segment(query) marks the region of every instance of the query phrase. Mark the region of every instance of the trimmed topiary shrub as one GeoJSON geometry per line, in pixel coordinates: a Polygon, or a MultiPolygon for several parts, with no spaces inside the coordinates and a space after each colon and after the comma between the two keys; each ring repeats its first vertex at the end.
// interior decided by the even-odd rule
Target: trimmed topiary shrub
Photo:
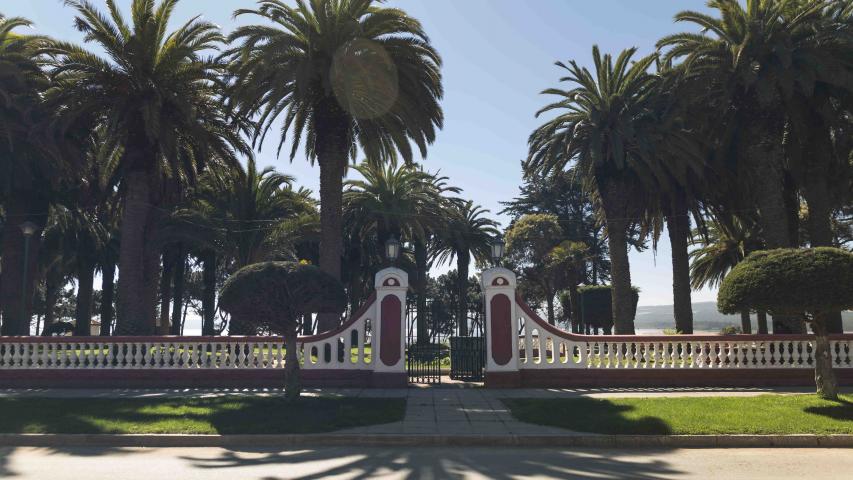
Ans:
{"type": "Polygon", "coordinates": [[[822,247],[811,249],[781,249],[756,252],[737,265],[726,277],[720,286],[717,305],[721,313],[730,314],[746,310],[766,311],[771,314],[804,316],[815,334],[815,375],[818,394],[826,398],[837,399],[837,384],[833,371],[826,326],[826,315],[835,311],[841,311],[853,308],[853,253],[836,248],[822,247]]]}
{"type": "MultiPolygon", "coordinates": [[[[613,325],[612,300],[612,290],[610,285],[591,285],[578,288],[581,317],[583,322],[593,328],[598,328],[602,329],[604,333],[609,335],[612,331],[613,325]]],[[[633,286],[632,290],[633,298],[631,318],[633,320],[636,316],[637,307],[639,298],[639,289],[633,286]]]]}
{"type": "Polygon", "coordinates": [[[286,396],[290,398],[298,397],[301,390],[297,352],[297,333],[298,319],[303,315],[318,313],[340,314],[346,308],[346,294],[340,282],[315,266],[289,262],[265,262],[244,267],[232,275],[226,282],[220,294],[220,306],[224,311],[250,320],[254,326],[284,336],[286,345],[286,396]]]}

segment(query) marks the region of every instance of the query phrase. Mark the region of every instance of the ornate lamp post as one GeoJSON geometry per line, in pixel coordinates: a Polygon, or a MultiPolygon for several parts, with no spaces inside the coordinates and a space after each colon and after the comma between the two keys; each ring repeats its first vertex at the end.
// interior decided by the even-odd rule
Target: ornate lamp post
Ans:
{"type": "Polygon", "coordinates": [[[26,221],[19,225],[24,237],[24,258],[22,278],[21,316],[21,321],[22,323],[26,322],[26,331],[29,331],[29,322],[27,316],[27,291],[29,255],[29,245],[31,237],[37,232],[38,226],[34,223],[30,221],[26,221]]]}
{"type": "Polygon", "coordinates": [[[493,241],[491,245],[491,254],[493,263],[495,267],[501,266],[501,262],[505,252],[505,244],[504,240],[500,237],[496,237],[493,241]]]}
{"type": "Polygon", "coordinates": [[[398,258],[400,253],[401,245],[399,241],[393,235],[385,242],[385,256],[389,263],[393,266],[398,258]]]}

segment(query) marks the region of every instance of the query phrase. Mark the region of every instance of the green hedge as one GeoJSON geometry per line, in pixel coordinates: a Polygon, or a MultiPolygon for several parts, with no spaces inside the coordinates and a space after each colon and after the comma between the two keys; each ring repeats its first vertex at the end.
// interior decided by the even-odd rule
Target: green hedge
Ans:
{"type": "MultiPolygon", "coordinates": [[[[601,328],[607,333],[612,332],[613,322],[611,285],[592,285],[578,288],[581,316],[585,323],[595,328],[601,328]]],[[[631,319],[635,318],[639,297],[639,289],[636,287],[632,287],[633,299],[632,312],[631,319]]]]}
{"type": "Polygon", "coordinates": [[[761,251],[753,253],[735,267],[723,281],[718,294],[718,308],[722,313],[731,314],[746,310],[761,311],[778,314],[793,314],[831,312],[853,308],[853,253],[835,248],[822,247],[811,249],[782,249],[761,251]]]}

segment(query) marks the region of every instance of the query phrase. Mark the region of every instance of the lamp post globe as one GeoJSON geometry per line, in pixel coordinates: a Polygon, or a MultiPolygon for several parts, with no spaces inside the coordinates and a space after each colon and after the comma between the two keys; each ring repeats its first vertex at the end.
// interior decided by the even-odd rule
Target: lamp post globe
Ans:
{"type": "Polygon", "coordinates": [[[491,255],[495,266],[500,266],[503,257],[505,252],[505,241],[500,237],[496,237],[493,241],[491,245],[491,255]]]}
{"type": "Polygon", "coordinates": [[[387,260],[393,263],[398,259],[400,252],[401,244],[396,238],[392,236],[385,242],[385,255],[387,260]]]}

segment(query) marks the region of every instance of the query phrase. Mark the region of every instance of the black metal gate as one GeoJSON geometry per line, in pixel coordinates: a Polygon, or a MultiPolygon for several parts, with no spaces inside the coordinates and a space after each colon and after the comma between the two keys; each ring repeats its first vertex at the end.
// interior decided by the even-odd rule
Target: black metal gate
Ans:
{"type": "Polygon", "coordinates": [[[421,384],[441,384],[442,364],[447,364],[448,354],[448,348],[441,333],[441,327],[438,316],[432,314],[431,302],[427,298],[427,306],[424,310],[421,328],[425,330],[418,339],[417,298],[415,294],[409,294],[407,313],[406,358],[406,366],[409,383],[421,384]]]}
{"type": "Polygon", "coordinates": [[[486,356],[484,310],[484,305],[481,298],[481,302],[472,302],[468,312],[465,328],[457,324],[455,330],[456,335],[450,338],[450,378],[459,381],[483,381],[485,372],[486,356]]]}
{"type": "Polygon", "coordinates": [[[482,381],[484,378],[485,360],[486,362],[485,340],[482,336],[474,337],[469,336],[467,337],[450,337],[450,378],[454,380],[463,381],[482,381]]]}
{"type": "Polygon", "coordinates": [[[441,384],[441,365],[443,356],[446,355],[446,347],[439,345],[427,343],[421,344],[416,344],[407,346],[406,355],[406,365],[408,377],[410,383],[430,384],[441,384]]]}
{"type": "Polygon", "coordinates": [[[438,304],[433,304],[428,298],[423,312],[424,316],[420,324],[421,332],[418,336],[417,299],[414,294],[410,294],[408,301],[407,318],[406,365],[409,383],[441,384],[443,375],[458,381],[483,381],[486,357],[484,310],[482,301],[470,301],[467,318],[464,326],[454,319],[452,312],[438,304]]]}

